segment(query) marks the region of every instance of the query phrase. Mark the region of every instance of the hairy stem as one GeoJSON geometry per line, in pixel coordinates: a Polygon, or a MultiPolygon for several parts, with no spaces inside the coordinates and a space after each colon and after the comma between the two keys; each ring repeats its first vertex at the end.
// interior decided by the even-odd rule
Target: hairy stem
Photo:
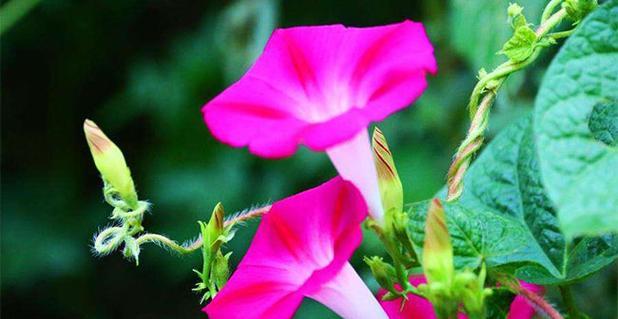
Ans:
{"type": "Polygon", "coordinates": [[[541,312],[545,315],[551,319],[564,319],[564,317],[555,309],[543,298],[535,293],[521,286],[516,289],[517,294],[525,298],[527,302],[537,310],[537,312],[541,312]]]}
{"type": "Polygon", "coordinates": [[[158,234],[149,233],[140,236],[136,240],[138,247],[145,243],[155,243],[166,247],[180,254],[188,254],[194,252],[202,246],[202,242],[201,237],[189,245],[185,246],[184,245],[180,245],[174,241],[162,235],[158,234]]]}
{"type": "MultiPolygon", "coordinates": [[[[202,247],[203,243],[203,239],[201,235],[194,241],[187,245],[180,245],[174,241],[162,235],[149,233],[141,236],[137,238],[138,245],[150,242],[159,244],[171,249],[181,254],[186,254],[191,253],[202,247]]],[[[224,222],[224,228],[238,223],[261,217],[269,211],[272,206],[268,204],[267,206],[261,207],[236,214],[231,218],[224,222]]]]}
{"type": "Polygon", "coordinates": [[[268,205],[266,206],[257,208],[245,211],[235,214],[230,218],[225,220],[224,227],[229,227],[227,226],[233,225],[240,222],[244,222],[252,219],[261,217],[269,211],[272,207],[272,205],[268,205]]]}

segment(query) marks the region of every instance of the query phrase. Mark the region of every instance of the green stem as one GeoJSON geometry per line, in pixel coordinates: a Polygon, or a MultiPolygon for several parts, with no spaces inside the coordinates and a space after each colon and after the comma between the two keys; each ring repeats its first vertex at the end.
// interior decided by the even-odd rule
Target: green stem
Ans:
{"type": "Polygon", "coordinates": [[[556,40],[568,37],[569,36],[575,31],[575,29],[572,29],[570,30],[563,31],[550,33],[546,36],[553,38],[555,40],[556,40]]]}
{"type": "Polygon", "coordinates": [[[557,6],[564,0],[551,0],[547,5],[544,10],[542,14],[541,21],[541,23],[545,22],[552,14],[557,6]]]}
{"type": "Polygon", "coordinates": [[[136,239],[138,246],[147,243],[154,243],[162,245],[175,251],[181,254],[188,254],[194,252],[202,246],[202,240],[197,240],[187,246],[177,244],[175,241],[168,238],[162,235],[150,233],[141,236],[136,239]]]}
{"type": "Polygon", "coordinates": [[[39,4],[41,0],[13,0],[6,3],[0,8],[0,35],[2,34],[10,28],[31,10],[39,4]]]}
{"type": "MultiPolygon", "coordinates": [[[[513,73],[526,67],[535,61],[543,50],[540,46],[534,50],[532,55],[522,62],[516,63],[512,61],[508,61],[500,65],[493,71],[481,77],[474,88],[469,101],[468,106],[470,113],[471,123],[466,137],[459,147],[447,175],[447,184],[448,188],[447,201],[453,201],[458,199],[463,192],[463,179],[473,157],[482,146],[484,141],[484,134],[487,128],[488,124],[489,113],[499,89],[504,81],[513,73]]],[[[547,33],[555,27],[567,16],[566,9],[563,8],[546,17],[535,32],[538,39],[548,36],[547,33]]],[[[545,15],[549,12],[553,12],[559,1],[551,1],[546,8],[545,15]]],[[[558,37],[565,36],[570,34],[557,34],[558,37]]]]}
{"type": "Polygon", "coordinates": [[[585,318],[578,309],[575,302],[570,286],[566,285],[560,285],[559,288],[562,298],[564,304],[569,315],[569,319],[574,319],[585,318]]]}

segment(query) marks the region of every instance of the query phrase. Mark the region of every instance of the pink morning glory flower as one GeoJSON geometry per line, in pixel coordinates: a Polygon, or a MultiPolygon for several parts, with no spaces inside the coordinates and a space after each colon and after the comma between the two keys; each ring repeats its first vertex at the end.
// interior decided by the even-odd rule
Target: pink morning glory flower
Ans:
{"type": "MultiPolygon", "coordinates": [[[[380,301],[381,305],[387,313],[390,319],[437,319],[432,305],[427,299],[411,294],[401,309],[401,299],[389,301],[380,301]]],[[[511,304],[507,319],[531,319],[535,314],[535,310],[522,296],[516,296],[511,304]]],[[[542,286],[521,282],[522,287],[540,295],[544,290],[542,286]]],[[[426,283],[426,278],[422,275],[416,275],[409,278],[411,284],[415,286],[426,283]]],[[[382,296],[387,293],[385,289],[381,289],[377,296],[381,300],[382,296]]],[[[459,314],[458,319],[467,319],[465,315],[459,314]]]]}
{"type": "Polygon", "coordinates": [[[226,285],[204,309],[211,319],[291,318],[304,297],[309,297],[325,305],[344,318],[367,319],[388,318],[377,300],[347,261],[362,240],[361,224],[367,213],[367,208],[362,196],[354,185],[337,177],[322,185],[275,203],[264,216],[248,251],[226,285]]]}
{"type": "Polygon", "coordinates": [[[325,151],[342,177],[354,183],[363,195],[373,218],[381,222],[383,213],[367,129],[370,122],[382,120],[391,114],[406,107],[420,96],[426,87],[426,74],[438,71],[432,47],[421,24],[409,21],[377,27],[356,28],[339,25],[300,27],[276,30],[268,42],[262,54],[243,77],[209,102],[203,108],[204,118],[213,135],[223,142],[235,147],[247,146],[252,153],[266,158],[278,158],[292,155],[301,143],[314,151],[325,151]]]}

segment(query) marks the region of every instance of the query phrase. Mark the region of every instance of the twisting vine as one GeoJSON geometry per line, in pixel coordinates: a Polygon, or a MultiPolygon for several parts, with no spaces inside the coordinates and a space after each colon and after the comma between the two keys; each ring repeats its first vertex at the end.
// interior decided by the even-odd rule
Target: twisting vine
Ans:
{"type": "Polygon", "coordinates": [[[522,13],[523,8],[515,4],[511,4],[509,8],[509,14],[515,34],[504,46],[501,52],[510,59],[488,73],[482,68],[479,73],[479,80],[475,86],[470,97],[468,105],[471,122],[467,135],[458,148],[447,174],[448,193],[446,201],[455,201],[460,197],[463,191],[463,179],[473,157],[483,144],[488,123],[490,110],[501,87],[506,79],[512,74],[523,69],[534,62],[539,56],[543,49],[557,43],[556,40],[569,36],[575,29],[551,33],[566,17],[573,21],[573,25],[577,25],[586,14],[596,6],[596,2],[592,1],[580,0],[565,1],[561,0],[553,0],[548,3],[543,12],[539,26],[533,32],[522,13]],[[561,3],[560,9],[556,10],[561,3]]]}

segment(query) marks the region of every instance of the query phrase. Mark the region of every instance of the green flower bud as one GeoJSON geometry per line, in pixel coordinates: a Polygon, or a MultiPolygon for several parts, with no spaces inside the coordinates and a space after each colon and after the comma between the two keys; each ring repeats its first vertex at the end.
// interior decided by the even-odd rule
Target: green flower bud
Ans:
{"type": "Polygon", "coordinates": [[[447,227],[446,222],[446,218],[443,206],[438,199],[434,199],[429,205],[425,227],[425,238],[423,250],[423,268],[429,284],[438,283],[442,283],[449,287],[452,282],[454,274],[453,253],[453,249],[447,227]]]}
{"type": "Polygon", "coordinates": [[[396,293],[394,289],[394,283],[392,278],[394,278],[396,273],[394,268],[389,263],[384,262],[382,258],[377,256],[369,257],[365,256],[364,259],[365,263],[369,266],[374,277],[381,287],[391,292],[396,293]]]}
{"type": "Polygon", "coordinates": [[[233,252],[229,252],[224,255],[219,251],[218,251],[216,256],[213,262],[211,273],[212,279],[216,285],[218,289],[222,288],[227,281],[229,277],[229,258],[233,252]]]}
{"type": "Polygon", "coordinates": [[[119,195],[131,208],[135,208],[137,204],[137,195],[135,189],[134,183],[122,152],[103,132],[93,121],[86,119],[83,126],[85,136],[96,166],[103,179],[112,186],[119,195]]]}
{"type": "Polygon", "coordinates": [[[381,131],[376,126],[372,138],[372,147],[374,155],[374,159],[377,171],[382,203],[384,210],[387,215],[391,212],[399,212],[403,210],[403,193],[402,184],[398,175],[393,158],[388,146],[386,139],[381,131]]]}

